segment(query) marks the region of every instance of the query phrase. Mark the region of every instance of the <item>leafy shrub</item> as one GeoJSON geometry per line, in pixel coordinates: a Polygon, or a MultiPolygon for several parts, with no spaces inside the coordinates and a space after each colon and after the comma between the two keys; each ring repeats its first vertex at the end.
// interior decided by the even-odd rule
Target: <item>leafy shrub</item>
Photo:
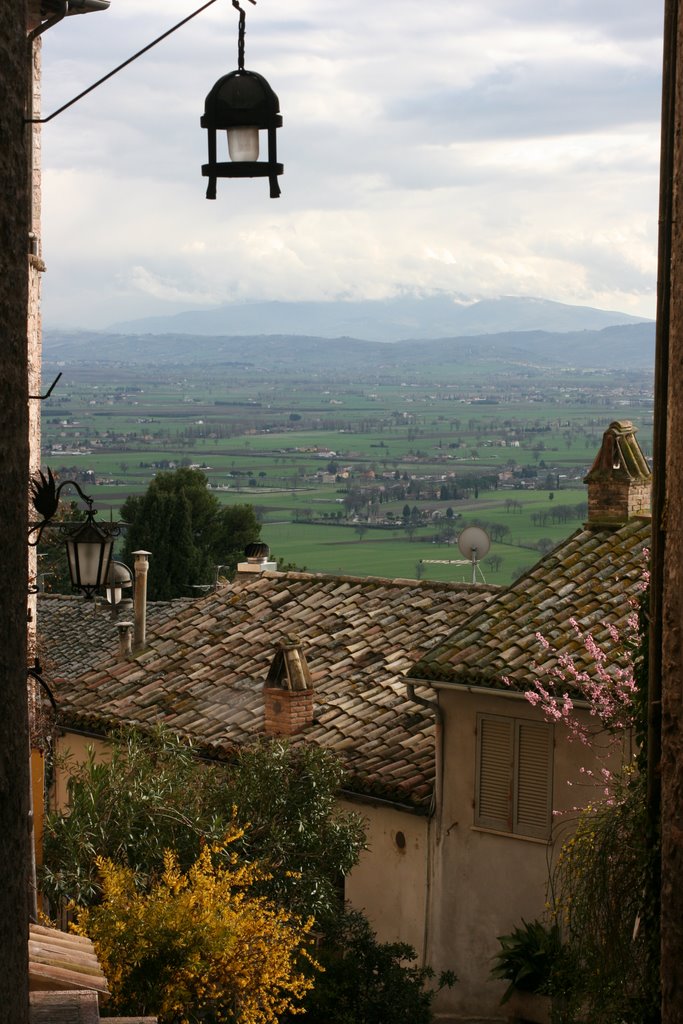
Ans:
{"type": "Polygon", "coordinates": [[[363,913],[346,911],[329,924],[317,956],[325,972],[316,977],[314,988],[307,994],[304,1004],[306,1024],[390,1024],[405,1021],[411,1024],[428,1024],[432,1020],[431,1005],[438,988],[452,985],[456,979],[452,972],[443,972],[436,989],[427,985],[435,977],[432,968],[415,966],[416,954],[412,947],[404,943],[380,943],[363,913]]]}
{"type": "Polygon", "coordinates": [[[648,838],[645,775],[636,773],[615,800],[586,808],[581,814],[574,836],[563,846],[553,878],[554,909],[565,938],[565,969],[562,987],[564,1007],[562,1021],[590,1020],[592,1024],[651,1024],[658,1020],[659,1000],[658,935],[655,905],[650,896],[656,871],[657,845],[648,838]]]}
{"type": "MultiPolygon", "coordinates": [[[[312,921],[302,922],[251,891],[262,875],[259,866],[239,864],[235,856],[214,860],[224,849],[205,847],[187,873],[181,872],[176,855],[167,852],[162,876],[141,894],[132,870],[98,858],[98,867],[102,875],[103,898],[101,904],[81,911],[75,931],[92,939],[112,992],[109,1008],[123,1014],[156,1014],[162,1024],[202,1024],[237,1021],[241,1024],[275,1024],[286,1010],[292,1009],[313,983],[309,972],[302,971],[302,959],[311,962],[306,949],[312,921]]],[[[242,832],[234,831],[225,842],[229,844],[240,840],[242,832]]]]}
{"type": "Polygon", "coordinates": [[[183,870],[192,864],[203,846],[219,842],[233,821],[247,827],[233,847],[245,861],[259,861],[268,874],[258,882],[258,891],[303,916],[322,917],[337,908],[337,879],[352,868],[365,844],[364,825],[358,815],[338,810],[335,799],[344,774],[339,760],[329,752],[313,746],[295,747],[283,741],[265,742],[238,752],[233,764],[209,766],[199,760],[190,746],[164,730],[148,735],[126,730],[113,737],[110,760],[99,764],[92,752],[86,764],[69,764],[71,804],[66,813],[52,812],[46,820],[42,890],[55,908],[63,901],[89,906],[101,897],[96,858],[105,857],[134,871],[141,890],[163,869],[165,849],[173,849],[183,870]]]}
{"type": "Polygon", "coordinates": [[[497,937],[501,947],[495,958],[496,963],[491,972],[493,978],[510,981],[510,983],[500,1002],[505,1003],[516,989],[527,992],[550,995],[553,987],[553,978],[562,954],[562,947],[559,928],[556,924],[547,926],[542,922],[537,920],[530,922],[524,921],[509,934],[497,937]]]}

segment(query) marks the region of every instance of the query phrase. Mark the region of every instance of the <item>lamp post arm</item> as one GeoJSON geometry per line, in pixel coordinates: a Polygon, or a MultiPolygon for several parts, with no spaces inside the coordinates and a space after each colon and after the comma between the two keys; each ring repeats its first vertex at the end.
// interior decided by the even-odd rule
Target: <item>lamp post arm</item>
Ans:
{"type": "Polygon", "coordinates": [[[38,478],[32,481],[31,486],[33,505],[37,512],[43,517],[40,522],[29,524],[29,546],[36,547],[40,542],[44,529],[49,525],[62,527],[62,524],[50,524],[57,511],[61,493],[64,487],[73,485],[79,496],[88,506],[87,514],[92,520],[93,512],[93,498],[85,494],[78,483],[74,480],[65,480],[56,487],[53,474],[48,467],[48,477],[39,471],[38,478]],[[34,540],[30,538],[35,534],[34,540]]]}
{"type": "Polygon", "coordinates": [[[217,0],[209,0],[206,3],[134,54],[52,113],[45,118],[26,118],[24,123],[43,124],[47,123],[114,76],[166,38],[212,5],[217,0]]]}
{"type": "Polygon", "coordinates": [[[85,494],[79,485],[75,480],[65,480],[57,487],[55,496],[58,503],[62,489],[67,486],[73,486],[76,490],[79,496],[88,506],[88,512],[93,512],[92,508],[94,500],[93,498],[85,494]]]}
{"type": "Polygon", "coordinates": [[[58,707],[54,695],[49,686],[42,676],[42,667],[38,658],[35,658],[34,663],[34,667],[27,668],[27,675],[32,678],[44,689],[47,694],[53,709],[56,714],[58,711],[58,707]]]}

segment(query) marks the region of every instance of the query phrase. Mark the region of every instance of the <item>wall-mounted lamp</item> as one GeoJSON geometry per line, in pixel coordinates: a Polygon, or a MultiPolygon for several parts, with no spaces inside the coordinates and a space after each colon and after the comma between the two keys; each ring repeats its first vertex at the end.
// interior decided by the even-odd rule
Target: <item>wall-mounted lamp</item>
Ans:
{"type": "Polygon", "coordinates": [[[204,114],[201,119],[201,126],[207,129],[209,162],[202,166],[202,174],[209,178],[206,199],[216,199],[216,178],[269,177],[271,199],[279,197],[280,189],[277,177],[283,173],[283,165],[277,162],[276,131],[282,124],[278,97],[262,75],[246,70],[244,66],[245,11],[240,7],[238,0],[232,0],[232,4],[239,12],[238,69],[220,78],[206,97],[204,114]],[[217,131],[226,131],[229,161],[217,161],[217,131]],[[267,160],[259,161],[259,130],[267,131],[267,160]]]}
{"type": "Polygon", "coordinates": [[[58,529],[67,535],[65,539],[70,576],[73,587],[82,592],[89,601],[106,582],[115,537],[120,535],[122,523],[97,523],[92,499],[84,493],[76,481],[66,480],[58,486],[49,467],[47,477],[40,471],[31,482],[31,495],[33,506],[42,517],[41,521],[29,525],[29,546],[37,546],[46,527],[58,529]],[[85,520],[76,524],[51,522],[58,510],[61,491],[67,486],[73,486],[80,497],[88,506],[85,520]]]}

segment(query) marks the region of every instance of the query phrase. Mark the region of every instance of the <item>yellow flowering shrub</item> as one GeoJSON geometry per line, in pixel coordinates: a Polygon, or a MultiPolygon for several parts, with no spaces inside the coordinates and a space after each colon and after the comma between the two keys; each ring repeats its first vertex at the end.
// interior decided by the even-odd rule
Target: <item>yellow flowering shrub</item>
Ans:
{"type": "Polygon", "coordinates": [[[143,894],[136,886],[134,872],[105,859],[98,859],[104,896],[101,904],[81,911],[75,931],[92,939],[113,995],[108,1007],[123,1014],[157,1014],[162,1024],[190,1024],[238,1021],[242,1024],[275,1024],[284,1011],[297,1012],[297,1003],[314,982],[301,969],[311,960],[306,949],[312,921],[304,922],[252,892],[252,887],[264,877],[258,865],[239,863],[235,854],[226,856],[226,846],[243,836],[235,828],[222,847],[205,847],[187,873],[180,870],[176,855],[168,852],[162,874],[143,894]]]}

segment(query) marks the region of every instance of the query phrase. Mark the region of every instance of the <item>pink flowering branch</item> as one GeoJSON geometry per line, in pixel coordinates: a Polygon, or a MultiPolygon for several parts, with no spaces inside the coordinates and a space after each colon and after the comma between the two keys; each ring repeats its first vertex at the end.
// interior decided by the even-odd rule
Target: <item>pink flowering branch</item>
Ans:
{"type": "MultiPolygon", "coordinates": [[[[602,728],[612,733],[620,732],[633,724],[634,710],[633,704],[636,687],[632,654],[636,644],[638,622],[635,613],[628,620],[624,639],[613,624],[603,623],[609,639],[605,647],[598,644],[591,633],[583,632],[576,620],[570,620],[571,626],[587,657],[588,665],[579,665],[573,656],[556,650],[547,638],[540,633],[536,633],[536,639],[546,658],[546,664],[532,663],[533,679],[524,696],[531,705],[540,709],[548,722],[565,725],[571,737],[587,745],[589,741],[589,730],[576,713],[576,701],[586,702],[591,716],[598,720],[602,728]]],[[[513,686],[513,681],[503,676],[504,685],[513,686]]]]}

